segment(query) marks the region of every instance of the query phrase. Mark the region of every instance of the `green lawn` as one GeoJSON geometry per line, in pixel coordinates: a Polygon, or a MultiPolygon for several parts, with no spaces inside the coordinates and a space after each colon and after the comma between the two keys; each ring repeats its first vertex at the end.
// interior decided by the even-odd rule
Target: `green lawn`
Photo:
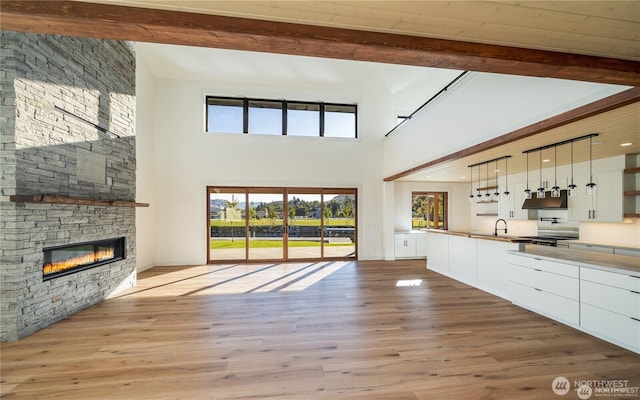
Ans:
{"type": "MultiPolygon", "coordinates": [[[[355,226],[355,220],[352,218],[329,218],[325,220],[325,226],[331,227],[332,226],[355,226]]],[[[282,219],[269,220],[268,218],[263,218],[261,219],[253,219],[249,221],[250,226],[282,226],[283,222],[282,219]]],[[[290,226],[320,226],[321,220],[308,218],[309,219],[297,219],[289,220],[290,226]]],[[[213,227],[227,227],[232,226],[231,222],[224,220],[210,220],[210,225],[213,227]]],[[[234,228],[244,226],[245,221],[237,221],[233,223],[234,228]]]]}
{"type": "MultiPolygon", "coordinates": [[[[412,221],[412,228],[415,229],[423,228],[427,228],[427,221],[422,218],[413,218],[412,221]]],[[[443,226],[443,222],[441,220],[439,223],[440,230],[443,226]]],[[[433,222],[431,227],[429,228],[433,228],[433,222]]]]}
{"type": "MultiPolygon", "coordinates": [[[[245,242],[244,238],[238,238],[233,241],[227,240],[219,240],[211,239],[211,249],[222,249],[245,248],[245,242]]],[[[283,245],[282,241],[274,240],[250,240],[250,248],[275,248],[282,247],[283,245]]],[[[291,241],[287,244],[291,247],[320,247],[320,241],[291,241]]],[[[333,247],[340,246],[353,246],[353,243],[324,243],[324,246],[329,246],[333,247]]]]}

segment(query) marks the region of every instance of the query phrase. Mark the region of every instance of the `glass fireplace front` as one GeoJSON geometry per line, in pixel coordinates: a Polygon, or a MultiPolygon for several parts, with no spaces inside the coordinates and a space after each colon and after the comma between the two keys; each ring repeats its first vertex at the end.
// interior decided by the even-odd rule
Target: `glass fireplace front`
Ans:
{"type": "Polygon", "coordinates": [[[56,277],[95,267],[117,261],[125,258],[124,244],[125,237],[118,238],[54,247],[44,248],[43,281],[56,277]]]}

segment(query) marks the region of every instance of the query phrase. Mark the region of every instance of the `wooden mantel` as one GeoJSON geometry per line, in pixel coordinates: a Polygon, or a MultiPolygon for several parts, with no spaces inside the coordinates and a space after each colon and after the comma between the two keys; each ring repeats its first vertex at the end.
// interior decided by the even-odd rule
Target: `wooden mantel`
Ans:
{"type": "Polygon", "coordinates": [[[11,195],[9,198],[11,202],[18,202],[56,204],[81,205],[103,206],[118,207],[149,207],[149,203],[139,203],[134,201],[116,200],[91,199],[67,197],[60,196],[40,195],[29,196],[25,195],[11,195]]]}

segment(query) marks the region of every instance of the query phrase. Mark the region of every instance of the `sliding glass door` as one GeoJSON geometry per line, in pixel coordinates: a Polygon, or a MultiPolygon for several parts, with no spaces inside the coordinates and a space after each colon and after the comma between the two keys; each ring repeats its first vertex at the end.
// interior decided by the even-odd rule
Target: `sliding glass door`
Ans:
{"type": "Polygon", "coordinates": [[[322,214],[321,209],[322,195],[308,191],[291,189],[287,195],[288,220],[287,229],[287,254],[289,259],[310,259],[322,257],[322,214]]]}
{"type": "Polygon", "coordinates": [[[224,189],[214,189],[209,192],[208,200],[209,228],[209,260],[213,261],[218,260],[244,260],[247,258],[246,243],[246,218],[245,207],[246,195],[244,190],[236,188],[228,188],[224,189]]]}
{"type": "Polygon", "coordinates": [[[282,189],[248,189],[248,223],[249,237],[247,242],[248,248],[248,260],[275,260],[284,258],[284,204],[283,200],[284,196],[282,189]]]}
{"type": "Polygon", "coordinates": [[[208,262],[245,261],[269,260],[274,261],[291,260],[352,259],[357,257],[356,232],[357,194],[355,189],[280,188],[238,187],[207,187],[208,229],[208,262]]]}

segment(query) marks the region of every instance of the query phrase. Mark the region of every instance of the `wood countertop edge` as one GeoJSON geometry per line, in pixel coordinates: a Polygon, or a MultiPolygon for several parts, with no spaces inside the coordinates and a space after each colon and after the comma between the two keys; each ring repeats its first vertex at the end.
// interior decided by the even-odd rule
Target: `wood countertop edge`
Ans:
{"type": "Polygon", "coordinates": [[[530,242],[530,239],[515,237],[496,236],[477,234],[472,233],[468,232],[462,232],[442,230],[430,229],[425,232],[429,233],[445,234],[448,235],[487,240],[498,241],[510,243],[523,243],[530,242]]]}

